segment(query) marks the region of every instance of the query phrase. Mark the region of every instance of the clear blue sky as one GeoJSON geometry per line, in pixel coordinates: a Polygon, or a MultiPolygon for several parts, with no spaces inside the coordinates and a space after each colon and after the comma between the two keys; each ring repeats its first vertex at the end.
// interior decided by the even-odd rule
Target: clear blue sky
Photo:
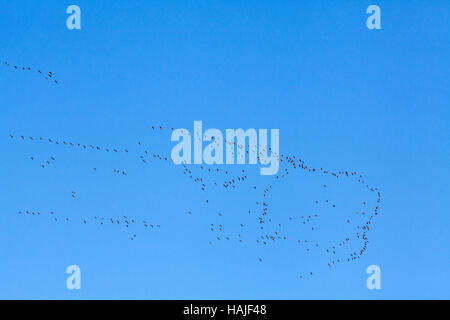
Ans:
{"type": "Polygon", "coordinates": [[[450,298],[449,201],[450,5],[449,1],[202,1],[29,1],[3,1],[0,6],[0,139],[1,156],[0,273],[0,298],[47,298],[80,299],[104,298],[171,299],[270,299],[351,298],[355,299],[450,298]],[[138,140],[157,153],[168,154],[172,145],[167,131],[153,133],[151,125],[192,129],[194,120],[202,120],[205,128],[279,128],[281,153],[294,154],[313,166],[334,170],[357,170],[384,194],[380,212],[371,227],[367,252],[358,261],[328,268],[324,254],[300,249],[295,239],[316,239],[322,244],[340,241],[347,232],[345,221],[357,219],[355,206],[368,196],[364,189],[343,179],[339,185],[333,181],[293,172],[289,178],[275,183],[270,207],[272,216],[283,222],[288,239],[263,249],[255,243],[255,230],[240,230],[239,223],[255,226],[255,217],[246,216],[255,200],[251,184],[260,188],[273,182],[274,177],[259,177],[257,167],[246,166],[250,180],[242,191],[203,191],[175,166],[155,161],[145,166],[138,157],[138,140]],[[339,203],[335,209],[320,211],[316,235],[306,228],[288,223],[287,217],[311,214],[311,201],[327,196],[339,203]],[[149,232],[127,230],[122,226],[93,224],[94,217],[119,217],[124,215],[162,225],[149,232]],[[130,149],[129,154],[86,151],[62,145],[62,141],[130,149]],[[82,30],[66,29],[66,8],[73,3],[82,7],[82,30]],[[371,3],[381,6],[382,30],[367,30],[365,10],[371,3]],[[66,267],[73,264],[81,266],[82,290],[66,289],[66,267]],[[382,290],[366,289],[366,267],[373,264],[381,266],[382,290]],[[208,227],[220,224],[235,238],[208,245],[215,237],[208,227]],[[19,135],[57,139],[60,144],[18,139],[19,135]],[[35,70],[52,71],[58,85],[45,80],[35,70]],[[6,59],[12,65],[32,67],[32,73],[4,66],[6,59]],[[41,216],[19,215],[17,211],[41,211],[41,216]],[[54,156],[55,160],[43,169],[39,165],[54,156]],[[298,275],[313,271],[314,275],[300,280],[298,275]],[[113,172],[115,168],[127,171],[127,177],[113,172]],[[60,220],[56,223],[48,214],[53,210],[60,220]],[[235,235],[241,234],[245,241],[239,244],[235,235]],[[330,184],[325,196],[323,183],[330,184]]]}

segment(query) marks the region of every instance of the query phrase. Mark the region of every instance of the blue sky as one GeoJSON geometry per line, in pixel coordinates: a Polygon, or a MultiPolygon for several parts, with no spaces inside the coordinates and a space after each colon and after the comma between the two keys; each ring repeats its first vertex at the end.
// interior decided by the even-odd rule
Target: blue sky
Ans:
{"type": "MultiPolygon", "coordinates": [[[[448,1],[278,1],[132,1],[3,1],[0,7],[0,102],[1,108],[0,127],[2,212],[0,216],[1,298],[66,299],[407,299],[449,298],[449,134],[450,6],[448,1]],[[194,120],[202,120],[205,128],[280,128],[280,153],[296,155],[312,166],[333,171],[356,170],[383,193],[381,209],[371,227],[369,248],[359,260],[329,268],[322,251],[307,253],[296,245],[297,237],[315,239],[322,244],[341,241],[351,228],[342,221],[356,220],[355,207],[363,198],[373,202],[373,196],[354,183],[296,173],[281,181],[259,176],[256,166],[229,166],[230,171],[248,170],[249,181],[241,191],[203,191],[184,175],[182,168],[160,161],[145,166],[138,157],[140,141],[154,153],[169,155],[172,147],[168,127],[192,129],[194,120]],[[321,208],[316,235],[302,227],[285,223],[288,239],[263,249],[255,243],[254,217],[245,214],[256,206],[252,186],[274,185],[270,213],[280,221],[314,211],[310,201],[328,196],[338,202],[336,210],[321,208]],[[119,217],[124,215],[162,225],[150,231],[129,231],[121,226],[90,223],[96,217],[119,217]],[[21,140],[20,136],[130,149],[128,153],[97,153],[48,142],[21,140]],[[242,234],[245,242],[223,241],[208,245],[215,237],[210,231],[210,224],[223,224],[233,235],[242,234]],[[81,6],[82,30],[67,30],[65,8],[72,4],[81,6]],[[72,264],[81,266],[82,290],[67,290],[65,269],[72,264]],[[366,29],[366,8],[372,3],[381,7],[382,30],[366,29]],[[380,265],[382,290],[366,289],[366,267],[380,265]],[[35,70],[52,71],[59,84],[47,81],[35,70]],[[40,211],[41,216],[19,215],[17,211],[40,211]],[[30,66],[33,71],[14,70],[11,65],[30,66]],[[298,275],[312,271],[314,276],[299,279],[298,275]],[[115,168],[128,172],[126,176],[112,172],[115,168]],[[51,210],[58,214],[58,222],[48,215],[51,210]],[[157,134],[150,126],[164,126],[157,134]],[[44,169],[39,165],[54,157],[44,169]],[[326,195],[322,183],[330,184],[326,195]],[[242,221],[249,229],[239,230],[242,221]]],[[[217,175],[204,176],[210,183],[217,175]]]]}

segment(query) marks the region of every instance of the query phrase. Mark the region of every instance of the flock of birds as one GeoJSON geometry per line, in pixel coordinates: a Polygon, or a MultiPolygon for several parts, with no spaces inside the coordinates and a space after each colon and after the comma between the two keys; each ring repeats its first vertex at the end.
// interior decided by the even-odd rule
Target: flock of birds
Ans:
{"type": "MultiPolygon", "coordinates": [[[[121,226],[124,228],[136,227],[140,227],[145,230],[161,228],[160,224],[156,224],[150,223],[145,220],[139,220],[127,215],[120,217],[107,217],[95,216],[91,218],[82,218],[79,222],[85,224],[92,223],[97,224],[101,226],[109,224],[120,227],[121,226]]],[[[16,212],[20,215],[39,216],[46,216],[52,219],[56,223],[68,223],[74,220],[67,216],[60,216],[56,213],[52,211],[46,213],[42,213],[38,211],[33,211],[26,210],[16,212]]],[[[134,240],[137,236],[136,232],[131,235],[130,240],[134,240]]]]}
{"type": "MultiPolygon", "coordinates": [[[[181,175],[193,183],[205,196],[203,205],[210,206],[210,198],[206,198],[207,191],[217,192],[219,190],[227,192],[246,187],[254,193],[254,205],[242,211],[247,215],[247,222],[237,222],[234,232],[229,232],[224,223],[210,223],[208,227],[213,236],[209,243],[210,247],[219,242],[233,242],[243,243],[249,240],[245,236],[249,234],[254,237],[253,243],[262,247],[268,247],[280,241],[293,241],[308,253],[318,251],[327,256],[327,265],[331,268],[341,263],[356,261],[364,255],[370,242],[369,235],[374,218],[380,213],[381,203],[381,193],[379,189],[369,184],[362,174],[354,170],[347,170],[334,172],[321,167],[312,167],[296,155],[288,154],[276,154],[271,149],[261,145],[238,145],[234,141],[223,141],[228,145],[233,146],[233,157],[246,157],[255,156],[258,160],[270,152],[279,161],[280,167],[278,173],[271,178],[272,183],[264,185],[252,182],[253,174],[236,165],[232,166],[220,165],[215,166],[184,164],[171,166],[181,170],[181,175]],[[322,215],[318,213],[321,207],[338,212],[335,202],[330,199],[316,199],[312,200],[316,208],[313,212],[297,216],[293,215],[281,223],[279,216],[272,214],[271,199],[273,190],[299,173],[330,178],[337,181],[347,179],[356,183],[373,196],[373,204],[370,208],[368,200],[361,201],[362,211],[355,212],[363,221],[355,225],[353,231],[335,243],[325,246],[317,240],[301,239],[297,236],[291,237],[286,230],[285,225],[304,226],[314,233],[318,228],[317,223],[322,215]],[[341,248],[348,247],[353,240],[358,246],[343,254],[339,254],[341,248]],[[250,233],[250,226],[257,232],[250,233]]],[[[155,152],[141,141],[137,141],[128,147],[114,147],[85,143],[80,143],[66,139],[19,135],[10,133],[9,138],[15,142],[43,143],[55,145],[79,151],[100,152],[107,154],[122,154],[147,166],[154,161],[172,163],[171,157],[161,152],[155,152]]],[[[119,217],[110,217],[96,216],[89,218],[81,218],[78,222],[84,225],[94,223],[102,226],[108,224],[127,229],[134,227],[140,227],[144,230],[160,229],[160,225],[126,215],[119,217]]],[[[18,211],[19,215],[38,216],[48,216],[56,223],[69,223],[76,219],[64,216],[58,216],[55,212],[43,213],[36,211],[18,211]]],[[[41,169],[50,169],[57,158],[56,154],[38,161],[37,155],[30,155],[29,160],[38,164],[41,169]]],[[[151,131],[155,134],[170,134],[175,128],[166,128],[160,125],[151,125],[151,131]]],[[[113,168],[111,174],[128,176],[127,170],[122,168],[113,168]]],[[[315,275],[311,270],[297,275],[301,279],[315,275]]],[[[18,70],[31,70],[31,68],[12,66],[5,62],[6,66],[18,70]]],[[[223,208],[215,214],[220,219],[227,214],[223,208]]],[[[195,215],[197,208],[192,208],[186,211],[187,216],[195,215]]],[[[194,139],[203,139],[198,132],[193,132],[194,139]]],[[[129,240],[133,240],[138,236],[134,229],[129,240]]],[[[49,72],[45,77],[48,80],[53,79],[53,73],[49,72]]],[[[353,219],[346,218],[344,222],[350,226],[353,219]]],[[[71,198],[77,199],[77,191],[72,191],[71,198]]],[[[102,169],[96,165],[91,171],[98,172],[102,169]]],[[[321,188],[325,191],[329,186],[322,183],[321,188]]],[[[261,264],[264,260],[261,255],[258,260],[261,264]]],[[[222,142],[216,140],[217,146],[222,142]]]]}
{"type": "MultiPolygon", "coordinates": [[[[35,71],[45,79],[45,80],[55,82],[53,83],[57,84],[60,82],[54,78],[54,75],[52,71],[44,72],[42,70],[38,69],[35,71]]],[[[15,71],[22,71],[33,72],[33,70],[32,68],[28,66],[24,66],[12,65],[7,61],[5,61],[4,64],[5,67],[8,67],[15,71]]]]}
{"type": "MultiPolygon", "coordinates": [[[[298,172],[332,177],[337,180],[345,178],[352,179],[373,195],[375,205],[371,208],[365,208],[368,202],[362,200],[363,211],[355,213],[367,217],[363,222],[357,225],[354,234],[346,236],[343,240],[322,249],[330,258],[327,264],[330,268],[341,263],[355,261],[361,258],[366,251],[369,243],[368,234],[375,216],[379,215],[381,203],[381,193],[378,188],[370,185],[358,171],[341,171],[333,172],[323,168],[310,167],[301,159],[294,155],[279,154],[272,154],[280,161],[280,169],[278,174],[273,177],[277,181],[284,180],[298,172]],[[342,257],[337,255],[338,249],[347,245],[353,238],[359,240],[360,246],[342,257]]],[[[289,238],[284,232],[281,223],[275,221],[279,218],[269,213],[270,204],[269,197],[275,185],[269,184],[263,187],[252,185],[253,189],[262,191],[260,200],[255,202],[258,207],[255,213],[255,222],[259,227],[260,231],[259,235],[255,240],[258,245],[267,246],[277,241],[283,241],[289,238]]],[[[246,182],[248,177],[243,169],[241,173],[220,183],[214,182],[213,186],[220,186],[226,189],[231,188],[236,188],[238,184],[246,182]]],[[[316,212],[309,215],[302,215],[298,217],[289,216],[288,221],[292,223],[296,221],[305,226],[320,216],[316,212]]],[[[211,224],[209,229],[216,234],[216,241],[230,241],[232,237],[223,235],[224,226],[211,224]]],[[[204,178],[200,176],[192,176],[192,170],[183,164],[185,174],[195,182],[200,183],[202,191],[211,186],[206,184],[204,178]]],[[[247,151],[244,145],[237,145],[238,150],[246,150],[246,154],[255,153],[259,157],[271,149],[265,150],[263,145],[255,145],[247,151]]],[[[293,240],[306,247],[306,252],[321,248],[320,243],[297,238],[293,240]]],[[[322,201],[317,200],[313,201],[317,206],[325,205],[332,209],[336,209],[336,204],[327,199],[322,201]]],[[[242,229],[235,237],[241,244],[244,240],[242,234],[246,226],[240,222],[239,224],[242,229]]],[[[201,170],[207,171],[208,175],[220,169],[213,170],[200,165],[201,170]]],[[[298,278],[302,279],[306,276],[313,276],[313,271],[304,274],[300,274],[298,278]]],[[[351,220],[346,218],[345,223],[350,224],[351,220]]],[[[315,230],[316,226],[311,226],[311,231],[315,230]]],[[[323,184],[322,188],[327,188],[327,184],[323,184]]],[[[262,262],[263,258],[259,256],[258,260],[262,262]]],[[[226,143],[235,145],[232,141],[226,143]]],[[[254,213],[248,209],[249,214],[254,213]]],[[[214,241],[209,241],[211,246],[214,241]]]]}
{"type": "MultiPolygon", "coordinates": [[[[294,239],[298,244],[303,246],[308,253],[314,250],[321,250],[330,256],[327,266],[332,267],[340,263],[354,261],[361,258],[367,249],[369,242],[368,234],[373,220],[379,213],[381,198],[381,193],[379,189],[368,184],[362,175],[355,171],[342,171],[334,172],[321,168],[310,167],[301,159],[293,155],[279,154],[272,154],[280,161],[280,168],[279,173],[273,176],[274,183],[282,181],[292,176],[297,172],[326,176],[336,179],[351,179],[373,194],[376,200],[376,205],[370,211],[368,209],[356,213],[362,216],[367,216],[364,223],[356,226],[355,233],[346,237],[342,240],[323,249],[319,242],[306,239],[294,239]],[[351,252],[346,256],[337,256],[338,249],[345,246],[350,242],[351,238],[359,239],[361,243],[359,248],[351,252]]],[[[200,193],[212,189],[232,190],[250,184],[249,173],[244,169],[236,170],[226,166],[218,167],[199,165],[182,164],[174,167],[181,168],[183,175],[200,188],[200,193]]],[[[250,188],[260,196],[255,198],[255,209],[246,210],[247,214],[254,216],[254,223],[258,226],[259,232],[255,239],[256,244],[262,246],[269,246],[277,241],[285,241],[291,238],[283,230],[283,226],[270,211],[270,197],[275,184],[269,184],[263,187],[251,184],[250,188]]],[[[80,151],[103,152],[111,154],[122,153],[144,164],[149,164],[153,161],[171,162],[171,158],[161,153],[154,153],[140,141],[135,143],[135,148],[101,146],[94,144],[77,143],[69,140],[19,135],[10,133],[9,138],[16,141],[48,143],[80,151]]],[[[90,219],[83,218],[80,222],[84,224],[95,223],[102,225],[108,223],[126,228],[140,224],[146,230],[161,228],[159,224],[151,224],[144,220],[138,222],[137,219],[125,216],[119,218],[96,216],[90,219]]],[[[238,223],[238,230],[235,235],[224,233],[225,226],[221,223],[211,223],[209,227],[214,236],[208,243],[212,246],[214,242],[235,240],[241,243],[245,242],[244,237],[248,224],[238,223]]],[[[299,223],[305,226],[309,225],[319,218],[319,213],[312,213],[308,215],[289,216],[288,223],[299,223]]],[[[245,154],[255,153],[259,157],[261,153],[271,151],[269,147],[266,151],[262,145],[254,145],[247,149],[245,154]]],[[[336,204],[327,198],[326,200],[313,200],[316,206],[323,205],[336,210],[336,204]]],[[[54,155],[38,163],[42,169],[49,168],[56,159],[54,155]]],[[[55,222],[67,222],[72,221],[67,217],[58,218],[55,213],[51,211],[50,215],[55,222]]],[[[114,168],[112,173],[126,176],[128,171],[114,168]]],[[[19,214],[35,215],[40,216],[41,212],[27,211],[18,211],[19,214]]],[[[161,126],[151,126],[153,131],[162,133],[166,130],[161,126]]],[[[245,150],[245,146],[237,145],[233,142],[225,142],[236,146],[238,150],[245,150]]],[[[313,271],[299,275],[300,279],[313,275],[313,271]]],[[[194,215],[195,209],[187,210],[187,215],[194,215]]],[[[216,216],[221,217],[225,215],[225,211],[221,210],[216,216]]],[[[72,190],[72,198],[77,199],[77,193],[72,190]]],[[[36,161],[37,156],[30,156],[30,161],[36,161]]],[[[203,203],[208,205],[211,200],[206,198],[203,203]]],[[[136,233],[132,234],[130,240],[136,239],[136,233]]],[[[92,171],[98,172],[99,168],[93,166],[92,171]]],[[[316,230],[317,226],[313,224],[310,231],[316,230]]],[[[366,206],[367,202],[362,200],[361,206],[366,206]]],[[[263,257],[259,257],[258,261],[263,263],[263,257]]],[[[323,184],[321,188],[328,188],[327,184],[323,184]]],[[[351,223],[350,219],[346,219],[346,224],[351,223]]]]}

